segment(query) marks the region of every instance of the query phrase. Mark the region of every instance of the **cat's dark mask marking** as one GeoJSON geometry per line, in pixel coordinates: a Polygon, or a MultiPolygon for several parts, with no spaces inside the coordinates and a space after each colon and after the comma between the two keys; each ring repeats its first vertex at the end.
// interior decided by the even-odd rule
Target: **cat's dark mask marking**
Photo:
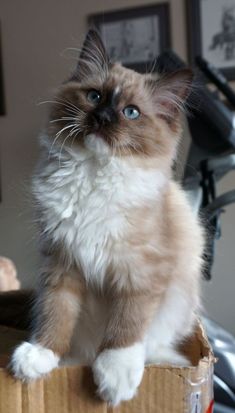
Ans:
{"type": "Polygon", "coordinates": [[[104,97],[102,97],[102,100],[92,112],[91,115],[91,121],[93,121],[95,130],[99,130],[101,126],[102,127],[108,126],[108,125],[117,123],[118,121],[118,111],[117,107],[119,100],[120,94],[120,90],[116,88],[114,88],[107,91],[104,97]]]}
{"type": "Polygon", "coordinates": [[[118,121],[118,117],[115,111],[112,107],[106,106],[104,107],[99,107],[94,110],[91,115],[91,119],[93,120],[94,124],[95,130],[99,130],[100,127],[104,127],[110,124],[116,123],[118,121]]]}

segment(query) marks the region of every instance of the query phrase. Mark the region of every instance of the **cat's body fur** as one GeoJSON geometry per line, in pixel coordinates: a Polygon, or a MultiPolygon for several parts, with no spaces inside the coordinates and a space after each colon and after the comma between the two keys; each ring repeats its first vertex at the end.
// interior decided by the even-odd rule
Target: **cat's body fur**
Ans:
{"type": "MultiPolygon", "coordinates": [[[[37,306],[37,315],[31,343],[24,343],[13,354],[13,368],[17,377],[34,378],[44,373],[57,366],[60,356],[67,354],[93,366],[94,377],[101,397],[114,404],[132,398],[141,380],[145,362],[159,362],[185,365],[189,362],[177,352],[177,346],[192,330],[199,305],[199,282],[201,271],[203,240],[201,227],[192,213],[182,189],[171,179],[171,165],[180,131],[179,121],[165,120],[165,112],[172,109],[164,102],[156,125],[154,115],[148,119],[149,130],[142,119],[138,130],[143,130],[139,144],[143,148],[139,153],[123,152],[123,146],[117,152],[110,151],[110,136],[101,137],[91,131],[73,146],[51,140],[55,135],[53,128],[49,127],[43,138],[44,156],[34,180],[34,193],[41,215],[41,222],[49,255],[44,271],[37,306]],[[38,361],[33,361],[37,353],[38,361]]],[[[137,80],[144,82],[142,77],[117,65],[112,67],[110,84],[117,82],[124,89],[130,90],[137,80]]],[[[73,81],[64,91],[67,103],[77,85],[73,81]]],[[[136,133],[134,129],[124,136],[126,125],[120,129],[120,137],[127,136],[130,141],[136,133]]],[[[121,91],[119,86],[114,88],[114,98],[121,91]]],[[[150,111],[151,106],[146,95],[146,110],[150,111]]]]}
{"type": "MultiPolygon", "coordinates": [[[[101,342],[108,315],[108,305],[100,294],[107,283],[104,277],[109,277],[108,269],[112,264],[120,268],[121,277],[114,280],[118,289],[122,290],[127,282],[142,288],[149,283],[144,274],[137,278],[126,280],[125,272],[131,277],[132,273],[126,270],[128,266],[134,267],[138,258],[142,237],[141,230],[147,231],[149,240],[146,246],[146,253],[152,253],[159,257],[160,264],[164,269],[162,274],[157,270],[158,262],[155,263],[160,285],[165,282],[167,276],[175,271],[177,276],[177,263],[170,252],[177,247],[172,237],[165,236],[166,246],[162,240],[165,230],[172,232],[180,244],[178,259],[182,267],[182,257],[192,265],[192,259],[199,257],[195,250],[198,234],[198,227],[186,201],[185,196],[179,186],[173,182],[167,182],[167,178],[157,168],[143,169],[129,160],[123,160],[96,155],[93,151],[80,149],[76,152],[72,151],[64,152],[60,160],[61,166],[58,171],[58,158],[53,156],[48,160],[45,153],[44,162],[41,174],[35,178],[36,199],[48,216],[46,222],[50,223],[50,228],[45,228],[46,232],[52,232],[55,242],[62,242],[69,256],[81,266],[89,289],[84,306],[84,315],[80,316],[77,336],[74,340],[74,357],[78,350],[82,362],[92,363],[101,342]],[[163,210],[169,218],[173,209],[175,222],[158,220],[163,210]],[[141,224],[134,215],[144,212],[145,217],[141,224]],[[130,259],[130,246],[136,243],[133,260],[130,259]],[[190,246],[187,241],[192,230],[194,234],[190,246]],[[128,234],[132,235],[128,243],[128,234]],[[82,324],[84,333],[80,333],[82,324]],[[182,216],[182,203],[184,207],[182,216]]],[[[188,310],[189,302],[194,302],[187,285],[188,282],[197,301],[198,297],[189,275],[184,271],[186,279],[182,279],[185,287],[185,298],[182,290],[178,291],[181,296],[179,306],[186,306],[185,311],[176,310],[178,304],[174,303],[175,311],[170,322],[170,331],[159,334],[160,318],[168,318],[158,314],[149,332],[150,344],[146,336],[147,345],[149,349],[153,347],[158,335],[159,344],[174,344],[182,338],[192,326],[188,310]],[[181,314],[179,322],[182,332],[181,336],[177,322],[181,314]],[[186,304],[183,299],[189,300],[186,304]],[[182,324],[185,317],[185,326],[182,324]]],[[[151,361],[158,359],[158,349],[146,353],[146,360],[151,361]]],[[[178,296],[169,291],[164,300],[169,300],[170,295],[178,296]]],[[[177,290],[178,277],[171,289],[177,290]]],[[[167,303],[165,312],[170,309],[172,304],[167,303]]],[[[192,310],[196,309],[197,305],[192,305],[192,310]]]]}

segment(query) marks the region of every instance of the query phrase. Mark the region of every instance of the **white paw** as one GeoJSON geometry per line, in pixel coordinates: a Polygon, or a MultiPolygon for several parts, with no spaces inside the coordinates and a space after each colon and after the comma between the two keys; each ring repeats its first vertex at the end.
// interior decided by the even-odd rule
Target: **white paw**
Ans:
{"type": "Polygon", "coordinates": [[[143,376],[144,368],[144,349],[142,344],[136,343],[138,344],[125,348],[105,350],[98,356],[93,365],[94,380],[98,388],[98,393],[100,397],[114,406],[118,404],[122,401],[131,399],[134,396],[143,376]]]}
{"type": "Polygon", "coordinates": [[[24,380],[30,380],[38,378],[48,373],[53,369],[57,367],[59,362],[59,358],[53,351],[43,347],[38,344],[34,344],[27,342],[25,342],[18,346],[15,350],[12,356],[11,363],[11,368],[15,376],[24,380]]]}

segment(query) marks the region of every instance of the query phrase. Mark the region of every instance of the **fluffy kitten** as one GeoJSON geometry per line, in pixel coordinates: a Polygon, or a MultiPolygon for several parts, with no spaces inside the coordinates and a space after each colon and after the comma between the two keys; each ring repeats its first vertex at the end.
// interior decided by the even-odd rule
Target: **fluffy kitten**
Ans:
{"type": "Polygon", "coordinates": [[[85,41],[75,75],[61,86],[52,105],[47,129],[42,139],[42,156],[34,182],[34,193],[38,205],[44,245],[48,255],[41,277],[31,341],[20,345],[13,354],[12,364],[15,375],[23,379],[35,379],[57,367],[61,357],[75,350],[80,362],[91,364],[100,397],[115,405],[133,397],[141,381],[145,363],[170,363],[188,366],[188,360],[177,352],[177,346],[192,330],[199,303],[199,283],[201,272],[203,241],[201,228],[191,211],[183,191],[172,179],[171,168],[181,132],[180,113],[192,82],[192,72],[185,70],[157,79],[150,75],[141,75],[109,60],[101,40],[96,32],[90,31],[85,41]]]}

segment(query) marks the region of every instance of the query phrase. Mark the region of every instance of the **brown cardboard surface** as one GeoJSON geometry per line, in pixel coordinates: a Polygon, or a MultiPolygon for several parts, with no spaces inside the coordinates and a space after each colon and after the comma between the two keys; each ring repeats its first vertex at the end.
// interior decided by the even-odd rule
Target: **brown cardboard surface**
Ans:
{"type": "MultiPolygon", "coordinates": [[[[201,325],[199,324],[193,338],[189,340],[188,344],[184,343],[184,350],[197,366],[186,368],[175,368],[168,366],[158,366],[152,365],[145,368],[144,376],[137,395],[132,401],[126,402],[115,408],[110,407],[95,396],[95,389],[90,368],[78,366],[58,368],[46,378],[27,384],[13,378],[4,367],[0,368],[0,413],[119,413],[195,413],[193,401],[197,396],[200,400],[200,404],[204,413],[209,405],[212,397],[212,375],[214,358],[201,325]]],[[[0,344],[1,352],[6,356],[8,351],[21,340],[24,333],[5,328],[0,328],[0,344]],[[3,342],[8,343],[5,348],[3,342]]],[[[2,366],[7,361],[2,359],[2,366]]]]}

